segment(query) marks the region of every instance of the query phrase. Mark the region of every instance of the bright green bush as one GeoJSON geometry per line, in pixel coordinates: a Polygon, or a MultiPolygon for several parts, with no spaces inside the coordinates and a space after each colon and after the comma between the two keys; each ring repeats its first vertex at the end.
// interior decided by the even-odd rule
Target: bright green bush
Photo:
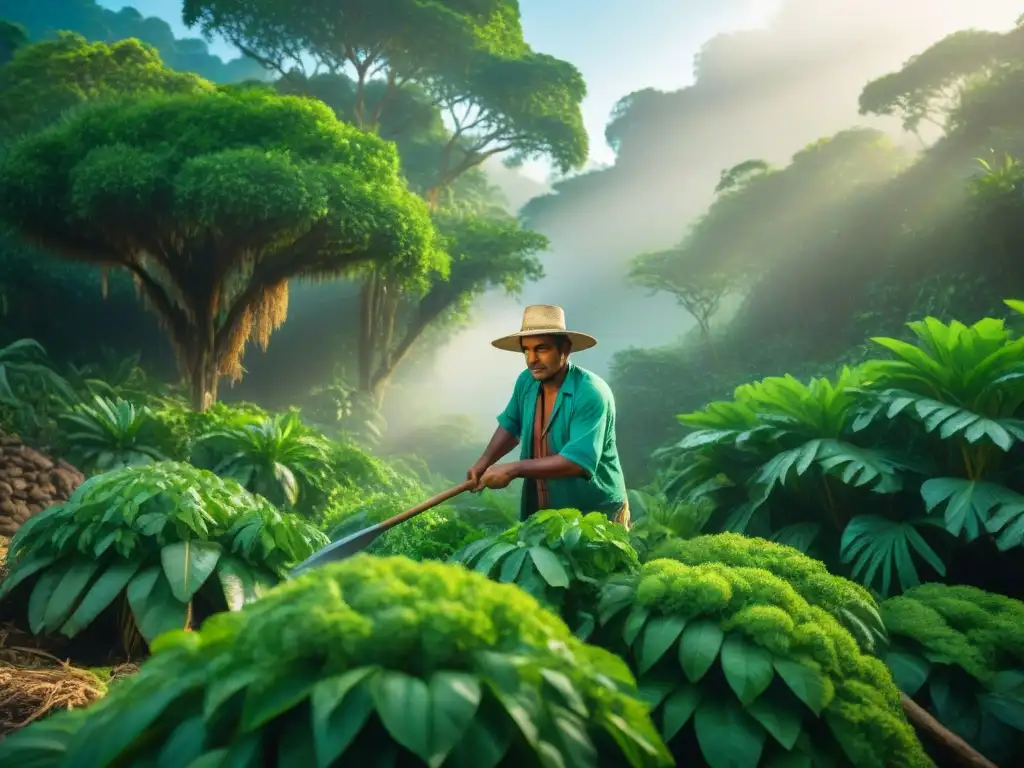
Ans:
{"type": "Polygon", "coordinates": [[[809,603],[790,584],[764,569],[713,562],[692,566],[663,558],[646,564],[637,576],[617,578],[607,585],[600,613],[601,628],[592,640],[629,660],[643,692],[654,709],[655,720],[678,765],[706,764],[713,768],[737,768],[780,765],[861,766],[925,766],[932,765],[901,711],[899,693],[882,661],[863,653],[854,638],[825,610],[809,603]]]}
{"type": "Polygon", "coordinates": [[[545,604],[557,609],[581,639],[587,639],[595,625],[595,609],[603,581],[610,575],[635,572],[639,566],[638,556],[629,543],[628,534],[623,526],[612,523],[601,513],[580,514],[576,509],[541,511],[499,535],[474,542],[453,555],[452,561],[500,581],[515,584],[545,604]]]}
{"type": "Polygon", "coordinates": [[[944,725],[999,765],[1024,765],[1024,603],[969,587],[926,584],[883,602],[880,609],[893,643],[884,657],[900,689],[930,711],[944,725]]]}
{"type": "Polygon", "coordinates": [[[672,766],[643,705],[629,694],[634,683],[624,664],[609,653],[577,642],[564,624],[521,591],[455,567],[364,555],[314,572],[278,587],[243,612],[214,615],[198,633],[174,633],[161,638],[139,674],[114,688],[107,697],[81,713],[62,713],[0,741],[1,764],[56,766],[66,757],[78,765],[151,765],[414,766],[423,765],[466,768],[565,766],[672,766]]]}
{"type": "MultiPolygon", "coordinates": [[[[73,638],[109,609],[129,614],[136,629],[148,643],[165,631],[192,626],[203,613],[239,609],[281,578],[289,568],[329,542],[323,534],[295,517],[283,515],[262,499],[247,492],[236,483],[183,463],[166,462],[118,469],[89,479],[64,503],[37,514],[21,527],[9,545],[8,573],[0,585],[0,600],[5,618],[24,608],[32,633],[59,633],[73,638]]],[[[122,639],[131,646],[132,631],[122,639]]]]}
{"type": "Polygon", "coordinates": [[[668,542],[653,553],[653,558],[668,558],[690,566],[714,562],[731,566],[763,569],[784,580],[807,602],[826,611],[851,633],[866,653],[877,653],[888,641],[877,603],[867,590],[849,580],[830,574],[824,564],[805,555],[796,549],[762,539],[727,533],[702,536],[686,541],[678,540],[668,542]]]}

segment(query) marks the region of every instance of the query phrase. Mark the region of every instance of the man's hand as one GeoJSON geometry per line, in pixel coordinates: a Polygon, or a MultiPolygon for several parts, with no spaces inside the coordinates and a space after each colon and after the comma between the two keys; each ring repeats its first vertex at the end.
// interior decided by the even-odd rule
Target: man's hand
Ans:
{"type": "Polygon", "coordinates": [[[473,493],[478,492],[484,487],[480,485],[481,478],[490,465],[484,458],[480,458],[467,472],[466,479],[473,482],[474,486],[470,489],[473,493]]]}
{"type": "Polygon", "coordinates": [[[493,465],[486,470],[480,478],[478,486],[478,490],[485,488],[496,490],[506,488],[516,477],[515,469],[513,463],[506,463],[493,465]]]}

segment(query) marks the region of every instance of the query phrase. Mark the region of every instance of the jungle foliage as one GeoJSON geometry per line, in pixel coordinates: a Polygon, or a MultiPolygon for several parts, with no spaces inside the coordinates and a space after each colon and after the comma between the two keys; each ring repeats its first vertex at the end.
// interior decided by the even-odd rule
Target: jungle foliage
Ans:
{"type": "MultiPolygon", "coordinates": [[[[808,145],[779,168],[759,158],[738,159],[725,171],[707,209],[694,216],[673,248],[635,256],[632,268],[635,283],[674,296],[693,317],[695,326],[678,345],[662,349],[629,350],[617,356],[612,379],[624,421],[637,423],[622,439],[630,475],[648,480],[647,459],[650,451],[670,441],[670,417],[724,397],[743,382],[787,371],[800,378],[833,374],[871,354],[864,337],[881,334],[907,340],[905,323],[928,314],[948,323],[955,318],[970,323],[987,316],[1002,317],[1001,298],[1020,292],[1024,277],[1014,256],[1024,242],[1020,225],[1022,129],[1021,84],[1024,71],[1019,28],[1006,33],[968,30],[952,34],[908,60],[900,70],[877,77],[863,87],[859,104],[861,113],[899,118],[908,133],[902,140],[873,129],[852,127],[808,145]],[[667,375],[687,384],[655,395],[652,383],[667,375]]],[[[636,144],[644,121],[659,119],[656,104],[668,98],[654,94],[622,107],[623,117],[614,123],[636,144]]]]}
{"type": "Polygon", "coordinates": [[[895,358],[871,360],[832,379],[816,378],[805,384],[792,377],[772,377],[737,389],[732,400],[713,402],[701,411],[679,417],[691,432],[662,454],[671,464],[664,489],[673,498],[706,501],[715,507],[706,530],[729,530],[778,540],[822,559],[833,569],[887,596],[954,573],[955,580],[1006,592],[1019,575],[1012,552],[1024,545],[1024,489],[1016,482],[1016,444],[1023,436],[1020,409],[1024,396],[1019,384],[1024,373],[1024,342],[1000,320],[988,318],[969,326],[930,318],[910,324],[916,343],[880,337],[873,340],[895,358]]]}

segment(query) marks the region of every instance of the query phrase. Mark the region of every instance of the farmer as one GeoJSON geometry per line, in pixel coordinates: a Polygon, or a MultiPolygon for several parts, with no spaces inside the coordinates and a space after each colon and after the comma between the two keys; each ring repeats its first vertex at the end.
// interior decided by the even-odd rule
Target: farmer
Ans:
{"type": "Polygon", "coordinates": [[[536,305],[525,308],[520,332],[492,341],[494,348],[524,354],[526,369],[518,376],[511,399],[497,419],[499,425],[480,459],[467,471],[467,479],[477,482],[474,490],[506,488],[516,478],[524,478],[520,515],[521,521],[542,509],[575,508],[585,513],[598,511],[629,528],[630,520],[625,483],[616,447],[614,398],[608,384],[598,376],[570,362],[569,354],[596,346],[596,339],[583,333],[566,331],[564,309],[549,305],[536,305]],[[496,464],[517,445],[521,444],[519,461],[496,464]]]}

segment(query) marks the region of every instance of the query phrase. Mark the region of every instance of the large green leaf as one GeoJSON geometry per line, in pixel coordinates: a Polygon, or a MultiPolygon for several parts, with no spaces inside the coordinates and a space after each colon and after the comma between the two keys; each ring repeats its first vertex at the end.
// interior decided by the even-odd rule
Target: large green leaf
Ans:
{"type": "Polygon", "coordinates": [[[362,684],[368,676],[377,671],[377,667],[360,667],[315,683],[311,693],[312,723],[317,768],[328,768],[340,758],[362,730],[373,711],[373,702],[368,686],[362,684]]]}
{"type": "Polygon", "coordinates": [[[13,563],[8,562],[9,571],[0,582],[0,601],[24,581],[55,562],[56,557],[52,555],[43,555],[30,552],[13,563]]]}
{"type": "Polygon", "coordinates": [[[741,634],[731,633],[726,636],[721,648],[721,665],[727,681],[743,705],[749,705],[766,690],[774,678],[773,659],[771,653],[765,649],[748,641],[741,634]]]}
{"type": "Polygon", "coordinates": [[[288,676],[271,678],[266,684],[258,682],[246,688],[239,727],[240,733],[253,733],[290,711],[306,699],[321,681],[321,674],[318,666],[295,665],[288,676]]]}
{"type": "Polygon", "coordinates": [[[371,689],[377,711],[383,725],[396,742],[426,762],[433,753],[431,740],[432,702],[430,688],[423,680],[396,671],[386,670],[375,676],[371,689]]]}
{"type": "Polygon", "coordinates": [[[55,631],[63,625],[73,611],[79,598],[88,586],[99,565],[96,560],[76,560],[66,571],[54,590],[47,604],[43,618],[43,624],[47,631],[55,631]]]}
{"type": "Polygon", "coordinates": [[[694,715],[694,725],[697,738],[702,753],[710,768],[756,768],[763,752],[767,734],[764,728],[732,697],[707,697],[700,702],[694,715]]]}
{"type": "Polygon", "coordinates": [[[189,602],[198,590],[213,573],[223,551],[219,543],[188,538],[187,540],[168,544],[161,549],[161,560],[163,569],[174,596],[183,603],[189,602]]]}
{"type": "Polygon", "coordinates": [[[549,586],[560,588],[568,587],[570,582],[569,575],[556,554],[552,550],[542,546],[534,546],[530,548],[530,555],[537,570],[549,586]]]}
{"type": "Polygon", "coordinates": [[[762,467],[752,481],[755,485],[762,486],[768,491],[777,486],[783,486],[790,480],[791,473],[797,477],[803,476],[813,466],[853,487],[867,487],[879,493],[896,492],[902,488],[901,471],[906,468],[906,464],[880,451],[863,448],[839,440],[829,439],[813,439],[796,448],[778,453],[762,467]]]}
{"type": "Polygon", "coordinates": [[[431,768],[439,768],[455,745],[462,737],[476,714],[482,698],[482,690],[478,679],[469,674],[453,672],[436,672],[429,681],[430,711],[429,752],[424,758],[431,768]]]}
{"type": "Polygon", "coordinates": [[[687,623],[678,646],[680,663],[687,679],[692,683],[697,683],[702,679],[717,658],[724,639],[724,632],[716,621],[700,619],[687,623]]]}
{"type": "Polygon", "coordinates": [[[174,595],[160,567],[152,566],[135,575],[128,584],[127,593],[129,604],[138,629],[148,643],[166,631],[185,629],[188,618],[188,605],[178,600],[174,595]]]}
{"type": "Polygon", "coordinates": [[[61,633],[70,638],[85,628],[125,590],[128,584],[139,568],[140,564],[139,560],[128,560],[118,559],[111,563],[95,581],[70,617],[61,628],[61,633]]]}
{"type": "Polygon", "coordinates": [[[703,692],[699,686],[684,681],[665,700],[661,709],[662,721],[662,736],[666,742],[671,741],[690,720],[702,698],[703,692]]]}
{"type": "Polygon", "coordinates": [[[821,672],[799,662],[787,659],[776,659],[774,663],[775,669],[778,674],[797,698],[805,704],[818,717],[831,700],[831,686],[821,672]]]}
{"type": "Polygon", "coordinates": [[[641,636],[638,657],[638,672],[642,675],[653,667],[675,643],[686,626],[686,619],[678,616],[656,616],[647,623],[641,636]]]}
{"type": "Polygon", "coordinates": [[[894,565],[901,588],[905,590],[920,584],[920,578],[912,554],[916,554],[941,576],[945,576],[945,565],[937,554],[917,530],[917,526],[929,526],[928,519],[900,522],[876,515],[857,515],[849,522],[843,532],[840,548],[842,563],[852,563],[852,577],[865,586],[873,586],[876,578],[881,570],[881,583],[879,590],[884,597],[891,594],[894,565]]]}
{"type": "Polygon", "coordinates": [[[238,558],[228,555],[222,555],[217,562],[216,572],[228,609],[234,611],[241,610],[243,606],[256,600],[259,595],[257,583],[249,566],[238,558]]]}
{"type": "Polygon", "coordinates": [[[892,649],[885,654],[884,660],[892,673],[893,679],[899,689],[911,697],[917,694],[921,687],[927,680],[931,670],[931,663],[921,655],[902,650],[892,649]]]}
{"type": "Polygon", "coordinates": [[[954,536],[963,535],[968,542],[974,540],[984,531],[997,535],[997,546],[1003,551],[1024,545],[1024,496],[995,483],[974,481],[960,478],[933,478],[922,484],[921,494],[930,513],[945,504],[944,520],[946,529],[954,536]]]}
{"type": "Polygon", "coordinates": [[[783,691],[781,695],[777,689],[771,688],[746,707],[746,711],[786,750],[792,750],[802,730],[803,708],[783,691]]]}
{"type": "Polygon", "coordinates": [[[46,630],[45,621],[45,615],[47,607],[55,591],[62,580],[64,575],[72,565],[57,563],[42,573],[35,583],[29,597],[28,612],[29,628],[33,634],[41,634],[46,630]]]}

